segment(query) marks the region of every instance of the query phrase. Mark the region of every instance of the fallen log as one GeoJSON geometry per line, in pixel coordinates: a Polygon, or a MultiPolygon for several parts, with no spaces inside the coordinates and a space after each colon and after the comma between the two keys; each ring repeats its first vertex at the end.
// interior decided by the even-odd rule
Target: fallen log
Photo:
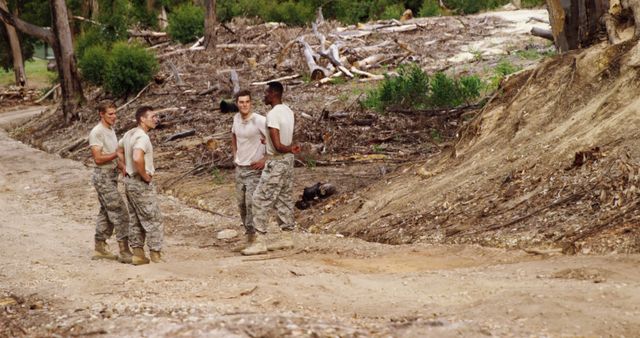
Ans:
{"type": "Polygon", "coordinates": [[[169,136],[164,140],[165,143],[178,139],[186,137],[195,135],[196,134],[196,130],[195,129],[191,129],[183,132],[179,132],[169,136]]]}
{"type": "Polygon", "coordinates": [[[184,86],[185,84],[181,78],[176,67],[174,63],[170,61],[167,61],[168,64],[171,69],[172,72],[174,77],[176,80],[176,84],[179,86],[184,86]]]}
{"type": "Polygon", "coordinates": [[[307,42],[302,38],[297,39],[299,43],[303,46],[303,54],[305,58],[307,65],[309,69],[311,79],[315,81],[322,79],[327,77],[329,72],[326,68],[319,66],[316,61],[315,54],[307,42]]]}
{"type": "Polygon", "coordinates": [[[233,90],[232,95],[235,97],[236,94],[240,92],[240,86],[238,74],[236,71],[237,70],[232,70],[230,74],[230,80],[233,86],[233,90]]]}
{"type": "Polygon", "coordinates": [[[254,86],[262,86],[267,84],[270,82],[275,82],[273,81],[280,82],[298,78],[302,75],[298,74],[293,74],[293,75],[267,80],[266,81],[254,82],[249,85],[254,86]]]}
{"type": "Polygon", "coordinates": [[[385,54],[375,54],[358,61],[357,61],[353,63],[353,67],[355,67],[359,69],[367,69],[371,68],[376,65],[385,58],[385,54]]]}
{"type": "Polygon", "coordinates": [[[373,80],[383,80],[384,78],[384,76],[382,75],[369,73],[358,69],[354,67],[352,67],[351,66],[350,71],[356,74],[365,76],[373,80]]]}
{"type": "Polygon", "coordinates": [[[42,97],[35,101],[36,104],[38,104],[44,100],[48,97],[60,87],[60,84],[57,84],[50,90],[42,96],[42,97]]]}
{"type": "Polygon", "coordinates": [[[551,31],[551,30],[541,28],[537,27],[533,27],[530,32],[533,35],[539,37],[544,38],[551,41],[554,41],[553,35],[551,31]]]}

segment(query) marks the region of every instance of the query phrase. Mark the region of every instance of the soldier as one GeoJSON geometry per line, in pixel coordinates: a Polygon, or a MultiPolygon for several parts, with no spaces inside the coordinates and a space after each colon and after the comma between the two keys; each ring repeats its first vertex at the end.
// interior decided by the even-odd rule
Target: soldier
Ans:
{"type": "Polygon", "coordinates": [[[247,244],[250,245],[255,241],[255,235],[256,231],[253,225],[253,217],[252,208],[254,191],[260,180],[261,171],[265,163],[265,148],[264,141],[267,137],[266,128],[266,117],[252,112],[251,95],[250,91],[242,90],[236,96],[236,104],[239,109],[239,113],[236,113],[233,119],[232,132],[232,150],[236,167],[235,180],[236,178],[236,197],[242,221],[247,238],[247,244]]]}
{"type": "Polygon", "coordinates": [[[254,225],[257,235],[253,244],[241,252],[245,255],[255,255],[265,253],[269,250],[287,249],[293,247],[291,232],[295,226],[292,194],[293,180],[294,154],[300,153],[300,145],[293,145],[294,115],[288,106],[282,103],[283,87],[280,82],[269,82],[265,91],[264,103],[273,107],[266,115],[267,126],[269,137],[267,137],[267,159],[258,184],[253,196],[253,205],[254,225]],[[268,211],[273,207],[277,210],[278,222],[282,231],[281,238],[275,242],[266,243],[264,236],[267,232],[268,211]]]}
{"type": "Polygon", "coordinates": [[[95,240],[95,251],[93,259],[117,259],[123,263],[130,263],[132,255],[128,246],[129,220],[128,210],[117,188],[118,170],[122,171],[124,167],[123,159],[118,159],[117,148],[118,142],[113,127],[117,118],[115,105],[111,103],[100,103],[97,108],[100,115],[100,121],[91,131],[89,135],[89,142],[92,156],[96,165],[92,178],[92,182],[97,192],[100,208],[96,223],[95,240]],[[120,251],[118,258],[109,251],[106,241],[115,231],[120,251]]]}
{"type": "Polygon", "coordinates": [[[126,170],[125,185],[126,195],[132,210],[132,218],[130,234],[130,244],[133,251],[132,264],[136,265],[149,264],[149,259],[145,256],[144,247],[146,237],[150,252],[150,258],[155,264],[163,261],[161,252],[163,243],[163,226],[157,200],[157,195],[155,187],[152,181],[155,172],[153,160],[153,148],[147,132],[156,127],[158,120],[156,113],[150,106],[143,106],[137,109],[135,116],[138,126],[128,131],[119,142],[118,152],[124,157],[126,170]]]}

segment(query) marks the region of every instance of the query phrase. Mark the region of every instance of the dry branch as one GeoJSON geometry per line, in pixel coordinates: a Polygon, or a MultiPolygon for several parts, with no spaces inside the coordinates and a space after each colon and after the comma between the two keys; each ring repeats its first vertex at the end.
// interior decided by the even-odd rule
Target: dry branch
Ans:
{"type": "Polygon", "coordinates": [[[59,88],[60,88],[60,84],[57,84],[50,90],[40,98],[34,102],[38,104],[44,100],[59,88]]]}
{"type": "Polygon", "coordinates": [[[270,82],[276,81],[278,82],[282,82],[288,80],[299,78],[302,75],[298,74],[292,74],[294,75],[286,76],[282,77],[264,81],[250,83],[252,84],[249,85],[254,86],[260,86],[268,84],[270,82]]]}

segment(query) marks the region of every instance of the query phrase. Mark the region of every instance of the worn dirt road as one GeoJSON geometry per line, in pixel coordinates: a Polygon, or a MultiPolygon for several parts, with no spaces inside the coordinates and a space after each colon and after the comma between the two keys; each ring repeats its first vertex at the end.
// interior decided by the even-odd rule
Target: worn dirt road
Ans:
{"type": "MultiPolygon", "coordinates": [[[[136,267],[115,262],[90,260],[97,202],[90,181],[90,170],[81,164],[36,150],[11,139],[5,132],[0,132],[0,336],[186,336],[209,337],[356,336],[440,337],[445,336],[637,336],[640,328],[640,256],[619,255],[601,256],[545,256],[473,246],[388,246],[328,235],[296,234],[297,249],[248,259],[232,252],[233,241],[216,240],[214,234],[221,229],[238,229],[239,219],[217,216],[191,209],[172,197],[160,197],[166,225],[166,255],[169,262],[136,267]]],[[[0,125],[29,112],[25,111],[0,114],[0,125]]]]}

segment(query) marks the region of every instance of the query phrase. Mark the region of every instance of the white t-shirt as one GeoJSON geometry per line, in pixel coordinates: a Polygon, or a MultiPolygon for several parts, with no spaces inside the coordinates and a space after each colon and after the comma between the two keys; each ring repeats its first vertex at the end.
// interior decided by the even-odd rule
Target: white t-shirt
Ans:
{"type": "Polygon", "coordinates": [[[127,174],[132,175],[137,174],[133,161],[133,153],[134,149],[140,149],[144,152],[145,170],[149,175],[153,175],[155,171],[153,160],[153,148],[149,137],[145,131],[139,127],[137,127],[127,131],[119,142],[119,146],[124,148],[126,170],[127,174]]]}
{"type": "Polygon", "coordinates": [[[235,155],[234,162],[236,165],[243,166],[247,166],[263,158],[265,154],[265,146],[261,141],[269,136],[266,131],[266,119],[264,116],[254,113],[253,112],[248,120],[243,120],[240,113],[236,113],[233,119],[233,123],[231,131],[236,137],[237,150],[235,155]]]}
{"type": "MultiPolygon", "coordinates": [[[[293,111],[289,107],[284,104],[278,104],[271,109],[267,114],[266,118],[267,122],[267,127],[274,128],[279,130],[281,144],[287,146],[291,145],[293,140],[294,123],[295,123],[293,111]]],[[[280,154],[275,148],[270,137],[267,137],[267,155],[276,155],[280,154]]]]}
{"type": "MultiPolygon", "coordinates": [[[[102,148],[101,153],[104,154],[111,154],[117,151],[118,143],[117,137],[113,129],[106,127],[100,122],[92,129],[89,135],[89,145],[92,147],[97,146],[102,148]]],[[[115,168],[117,164],[117,158],[101,165],[96,165],[97,167],[102,168],[115,168]]]]}

